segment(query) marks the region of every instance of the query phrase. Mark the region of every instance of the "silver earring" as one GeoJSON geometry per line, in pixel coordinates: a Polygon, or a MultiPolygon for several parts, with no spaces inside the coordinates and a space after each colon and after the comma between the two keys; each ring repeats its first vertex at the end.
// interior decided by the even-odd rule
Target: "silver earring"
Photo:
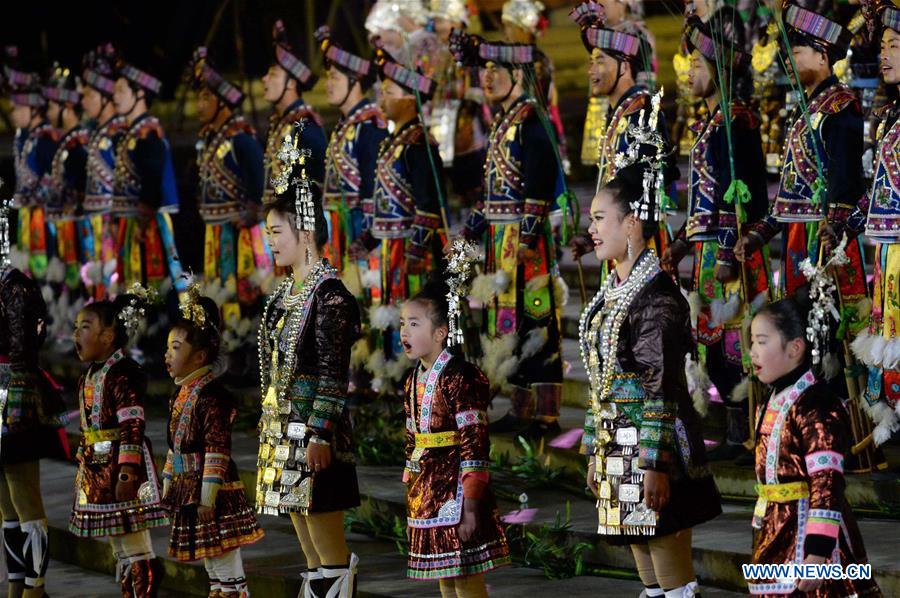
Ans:
{"type": "Polygon", "coordinates": [[[630,261],[632,258],[632,243],[630,237],[627,237],[627,259],[630,261]]]}

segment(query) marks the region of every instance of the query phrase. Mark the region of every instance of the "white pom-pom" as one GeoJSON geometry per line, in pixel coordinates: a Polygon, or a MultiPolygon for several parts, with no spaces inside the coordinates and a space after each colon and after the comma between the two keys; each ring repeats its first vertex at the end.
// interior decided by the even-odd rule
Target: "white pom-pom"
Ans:
{"type": "Polygon", "coordinates": [[[702,308],[702,300],[698,292],[693,291],[689,293],[687,298],[690,310],[690,315],[692,327],[696,328],[702,308]]]}
{"type": "Polygon", "coordinates": [[[372,328],[383,331],[393,328],[395,329],[399,328],[399,324],[400,314],[399,309],[395,306],[387,306],[380,305],[376,306],[372,306],[369,311],[369,317],[372,328]]]}
{"type": "Polygon", "coordinates": [[[733,293],[728,297],[727,301],[717,298],[712,301],[710,305],[710,310],[711,314],[709,324],[710,328],[715,328],[732,320],[737,316],[741,303],[739,293],[733,293]]]}
{"type": "Polygon", "coordinates": [[[554,277],[554,297],[557,309],[560,309],[568,304],[570,296],[570,290],[564,279],[560,276],[554,277]]]}
{"type": "Polygon", "coordinates": [[[381,271],[377,269],[364,268],[360,270],[360,277],[362,286],[369,289],[380,289],[381,285],[381,271]]]}
{"type": "Polygon", "coordinates": [[[518,369],[519,361],[514,353],[519,338],[514,334],[508,334],[497,337],[489,337],[485,335],[481,335],[481,343],[483,351],[483,356],[481,362],[481,367],[490,381],[493,388],[505,388],[508,384],[508,379],[518,369]]]}
{"type": "Polygon", "coordinates": [[[877,362],[873,357],[871,350],[873,344],[875,343],[876,337],[867,331],[862,331],[850,344],[851,350],[856,358],[862,363],[868,366],[874,366],[877,362]]]}
{"type": "Polygon", "coordinates": [[[900,368],[900,338],[895,338],[885,342],[885,344],[882,355],[882,364],[884,369],[893,370],[900,368]]]}
{"type": "Polygon", "coordinates": [[[116,271],[117,267],[117,260],[113,258],[103,263],[103,275],[105,279],[109,279],[116,271]]]}
{"type": "Polygon", "coordinates": [[[749,398],[751,380],[745,377],[733,388],[731,395],[726,399],[730,402],[735,403],[739,403],[749,398]]]}
{"type": "Polygon", "coordinates": [[[489,274],[479,274],[473,279],[469,293],[469,297],[476,301],[482,305],[486,305],[492,301],[495,295],[493,276],[489,274]]]}
{"type": "Polygon", "coordinates": [[[507,291],[512,280],[510,274],[504,270],[498,270],[493,276],[494,294],[499,295],[507,291]]]}
{"type": "Polygon", "coordinates": [[[534,292],[544,288],[549,284],[550,278],[549,274],[545,274],[538,276],[534,277],[527,282],[525,286],[525,289],[530,292],[534,292]]]}
{"type": "Polygon", "coordinates": [[[694,361],[690,353],[687,353],[685,360],[685,373],[687,378],[688,390],[691,395],[694,408],[701,417],[705,417],[708,412],[708,407],[710,399],[710,389],[712,384],[704,366],[700,363],[694,361]]]}
{"type": "Polygon", "coordinates": [[[547,327],[540,327],[528,331],[525,341],[522,344],[520,355],[521,360],[527,359],[537,354],[547,343],[549,335],[547,327]]]}
{"type": "Polygon", "coordinates": [[[46,281],[52,283],[62,283],[65,279],[65,265],[57,256],[50,259],[45,276],[46,281]]]}

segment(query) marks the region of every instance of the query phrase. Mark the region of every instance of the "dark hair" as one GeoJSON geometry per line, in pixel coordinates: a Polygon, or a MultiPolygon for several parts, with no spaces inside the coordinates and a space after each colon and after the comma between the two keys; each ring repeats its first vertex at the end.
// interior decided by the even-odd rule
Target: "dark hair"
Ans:
{"type": "Polygon", "coordinates": [[[144,94],[143,98],[148,109],[150,108],[156,97],[156,94],[132,81],[126,77],[121,76],[126,80],[128,86],[133,92],[137,101],[140,91],[144,94]]]}
{"type": "Polygon", "coordinates": [[[427,305],[429,317],[434,327],[449,326],[449,307],[447,297],[449,291],[449,287],[446,281],[439,275],[433,273],[422,289],[416,294],[408,300],[408,303],[418,303],[427,305]]]}
{"type": "Polygon", "coordinates": [[[118,296],[113,300],[100,300],[85,305],[81,311],[91,313],[97,317],[104,328],[113,327],[115,334],[113,345],[115,349],[124,348],[129,342],[128,332],[124,322],[118,315],[135,300],[137,307],[146,307],[147,303],[137,295],[129,294],[123,294],[118,296]]]}
{"type": "MultiPolygon", "coordinates": [[[[615,177],[602,188],[610,194],[616,204],[621,210],[624,217],[633,212],[630,204],[641,201],[643,193],[643,177],[648,167],[640,162],[618,170],[615,177]]],[[[654,206],[650,205],[650,218],[641,221],[643,240],[649,240],[658,232],[659,224],[653,217],[654,206]]],[[[655,199],[652,195],[651,202],[655,199]]]]}
{"type": "Polygon", "coordinates": [[[809,358],[810,348],[806,338],[806,331],[808,318],[811,307],[808,284],[796,289],[794,294],[784,299],[768,304],[758,311],[754,317],[767,316],[773,325],[779,331],[785,343],[801,337],[807,345],[805,357],[809,358]]]}
{"type": "Polygon", "coordinates": [[[215,362],[219,355],[221,346],[221,338],[220,333],[221,319],[218,305],[210,297],[202,296],[196,301],[205,312],[207,325],[201,328],[191,320],[181,317],[173,324],[171,329],[184,331],[186,335],[186,340],[194,349],[205,350],[207,354],[207,361],[205,365],[215,362]]]}
{"type": "MultiPolygon", "coordinates": [[[[293,231],[297,232],[298,228],[296,224],[296,202],[294,185],[290,185],[284,193],[276,196],[275,200],[265,205],[264,210],[265,216],[273,210],[287,217],[293,231]]],[[[320,197],[315,182],[309,181],[313,197],[315,225],[314,240],[316,247],[320,250],[327,244],[329,239],[328,226],[324,214],[320,197]]],[[[295,172],[300,167],[295,165],[295,172]]],[[[294,180],[293,172],[290,180],[294,180]]]]}

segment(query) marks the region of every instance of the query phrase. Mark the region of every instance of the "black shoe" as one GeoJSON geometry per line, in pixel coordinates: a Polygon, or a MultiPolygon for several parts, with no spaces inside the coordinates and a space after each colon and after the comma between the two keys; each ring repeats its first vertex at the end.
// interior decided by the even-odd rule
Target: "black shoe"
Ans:
{"type": "Polygon", "coordinates": [[[526,429],[529,426],[530,422],[519,418],[508,412],[508,413],[499,419],[489,424],[488,428],[490,433],[519,433],[526,429]]]}

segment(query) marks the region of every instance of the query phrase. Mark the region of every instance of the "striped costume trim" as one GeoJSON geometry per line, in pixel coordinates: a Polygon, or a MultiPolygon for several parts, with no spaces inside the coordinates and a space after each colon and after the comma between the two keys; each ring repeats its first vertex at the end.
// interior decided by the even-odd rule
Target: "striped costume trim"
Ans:
{"type": "Polygon", "coordinates": [[[806,535],[815,534],[822,535],[837,539],[840,532],[842,518],[842,514],[838,511],[834,511],[822,509],[810,509],[808,522],[806,526],[806,535]]]}
{"type": "Polygon", "coordinates": [[[455,416],[456,422],[458,429],[474,425],[487,425],[488,421],[488,417],[486,412],[482,410],[468,410],[457,413],[455,416]]]}
{"type": "Polygon", "coordinates": [[[140,465],[142,457],[141,453],[142,449],[140,445],[125,444],[121,444],[119,448],[119,453],[118,464],[133,464],[140,465]]]}
{"type": "Polygon", "coordinates": [[[126,421],[134,419],[144,420],[145,419],[143,407],[137,406],[130,406],[118,410],[116,414],[117,415],[117,419],[120,424],[126,421]]]}
{"type": "Polygon", "coordinates": [[[842,454],[832,451],[816,451],[805,456],[805,460],[808,474],[811,475],[818,472],[825,471],[835,471],[843,474],[844,468],[843,469],[844,458],[842,454]]]}
{"type": "Polygon", "coordinates": [[[844,30],[841,25],[828,19],[821,15],[796,5],[790,5],[785,12],[785,23],[789,26],[801,32],[830,44],[835,44],[839,39],[844,30]]]}
{"type": "Polygon", "coordinates": [[[488,471],[490,466],[490,462],[486,460],[465,460],[460,462],[460,469],[461,473],[488,471]]]}
{"type": "Polygon", "coordinates": [[[230,460],[229,456],[225,454],[207,452],[204,459],[203,474],[202,482],[207,483],[221,484],[224,480],[230,460]]]}

